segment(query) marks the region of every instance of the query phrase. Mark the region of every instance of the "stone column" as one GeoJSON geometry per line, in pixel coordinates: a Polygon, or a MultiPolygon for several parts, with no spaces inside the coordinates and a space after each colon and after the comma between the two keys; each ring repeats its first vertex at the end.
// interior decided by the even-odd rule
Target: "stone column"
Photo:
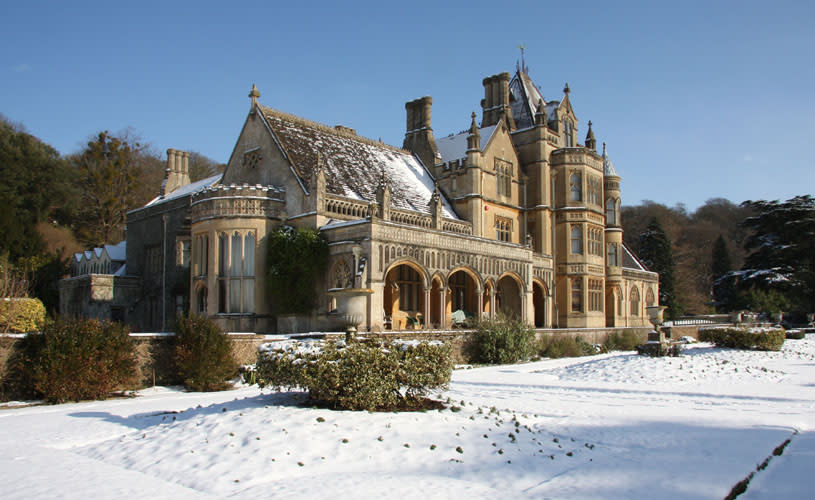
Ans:
{"type": "Polygon", "coordinates": [[[430,328],[431,302],[431,288],[423,287],[423,306],[424,310],[422,320],[423,328],[428,329],[430,328]]]}

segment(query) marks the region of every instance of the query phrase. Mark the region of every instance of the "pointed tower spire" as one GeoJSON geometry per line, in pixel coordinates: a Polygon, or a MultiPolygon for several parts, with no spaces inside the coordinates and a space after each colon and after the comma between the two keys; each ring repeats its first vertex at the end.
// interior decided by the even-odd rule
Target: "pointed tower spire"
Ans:
{"type": "Polygon", "coordinates": [[[585,146],[590,149],[596,152],[596,141],[594,133],[592,129],[592,122],[588,120],[588,132],[585,141],[585,146]]]}
{"type": "Polygon", "coordinates": [[[480,133],[477,125],[476,118],[476,114],[474,111],[471,116],[472,120],[471,125],[467,139],[467,151],[481,151],[480,138],[480,133]]]}

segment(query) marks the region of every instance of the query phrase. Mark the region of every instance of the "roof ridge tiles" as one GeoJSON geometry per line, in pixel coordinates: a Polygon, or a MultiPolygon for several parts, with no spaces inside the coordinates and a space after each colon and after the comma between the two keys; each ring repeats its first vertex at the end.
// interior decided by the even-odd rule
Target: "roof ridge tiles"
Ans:
{"type": "Polygon", "coordinates": [[[309,127],[328,133],[345,138],[349,138],[373,146],[380,147],[404,154],[412,155],[413,153],[407,150],[376,140],[365,137],[354,132],[350,132],[292,114],[285,112],[263,105],[258,105],[265,115],[292,121],[297,124],[309,127]]]}

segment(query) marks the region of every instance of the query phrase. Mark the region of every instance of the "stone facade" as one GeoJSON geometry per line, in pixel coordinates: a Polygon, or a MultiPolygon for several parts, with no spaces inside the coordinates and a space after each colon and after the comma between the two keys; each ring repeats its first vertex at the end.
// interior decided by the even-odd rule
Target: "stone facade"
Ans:
{"type": "Polygon", "coordinates": [[[421,328],[444,330],[469,319],[503,313],[542,328],[598,328],[648,325],[645,307],[656,303],[659,276],[644,269],[622,244],[620,178],[604,149],[599,155],[590,121],[584,146],[577,143],[578,123],[566,85],[562,99],[545,101],[522,67],[513,75],[504,73],[484,79],[481,123],[473,112],[466,132],[436,138],[431,123],[432,98],[425,97],[406,103],[407,125],[403,149],[360,137],[351,128],[326,126],[259,105],[257,88],[252,88],[250,110],[222,177],[189,184],[182,152],[168,150],[168,172],[161,197],[127,216],[127,274],[141,285],[139,297],[130,307],[128,321],[141,330],[167,329],[182,310],[208,315],[229,331],[254,332],[340,330],[349,322],[347,299],[361,305],[359,329],[373,331],[421,328]],[[310,316],[289,316],[276,311],[265,284],[266,238],[282,224],[318,229],[330,244],[329,272],[314,287],[320,303],[310,316]]]}

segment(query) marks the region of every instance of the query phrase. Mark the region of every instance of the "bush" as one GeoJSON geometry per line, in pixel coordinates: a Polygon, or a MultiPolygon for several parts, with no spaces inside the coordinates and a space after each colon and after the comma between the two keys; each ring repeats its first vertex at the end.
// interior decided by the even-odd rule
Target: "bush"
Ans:
{"type": "Polygon", "coordinates": [[[511,320],[503,317],[495,319],[486,319],[479,322],[473,338],[473,352],[475,360],[482,363],[499,364],[515,363],[527,359],[534,354],[534,342],[535,334],[527,324],[519,320],[511,320]]]}
{"type": "Polygon", "coordinates": [[[307,390],[312,399],[335,409],[368,410],[418,407],[429,391],[447,388],[452,372],[452,362],[450,346],[439,342],[391,342],[382,344],[370,342],[326,342],[314,341],[267,344],[260,347],[257,365],[257,379],[260,386],[271,386],[278,389],[298,387],[307,390]]]}
{"type": "Polygon", "coordinates": [[[541,341],[541,355],[553,359],[568,357],[576,357],[592,355],[597,353],[596,347],[582,339],[580,336],[562,335],[544,336],[541,341]]]}
{"type": "Polygon", "coordinates": [[[785,331],[780,328],[754,328],[732,327],[720,327],[718,328],[708,328],[699,330],[699,341],[712,343],[718,347],[723,347],[741,349],[753,349],[767,351],[779,351],[783,345],[786,338],[785,331]]]}
{"type": "Polygon", "coordinates": [[[647,355],[651,357],[677,357],[681,355],[682,351],[682,344],[678,343],[647,342],[635,347],[639,355],[647,355]]]}
{"type": "Polygon", "coordinates": [[[138,375],[134,344],[126,327],[119,323],[101,322],[94,320],[76,320],[46,324],[41,333],[30,334],[24,339],[20,355],[16,360],[15,367],[18,392],[28,388],[50,403],[93,399],[103,399],[114,390],[123,389],[135,383],[138,375]]]}
{"type": "Polygon", "coordinates": [[[22,333],[39,331],[42,327],[44,323],[46,312],[44,305],[39,299],[33,298],[4,298],[0,300],[0,331],[8,331],[22,333]]]}
{"type": "Polygon", "coordinates": [[[642,343],[639,338],[635,330],[631,330],[627,329],[622,331],[621,333],[613,332],[609,334],[603,345],[603,349],[608,352],[616,350],[621,351],[632,351],[636,349],[638,345],[642,343]]]}
{"type": "Polygon", "coordinates": [[[200,316],[191,315],[182,317],[177,321],[174,330],[176,334],[175,339],[174,356],[179,375],[188,389],[195,391],[215,391],[227,389],[233,385],[228,380],[236,376],[238,367],[232,352],[232,343],[226,334],[210,319],[200,316]]]}
{"type": "Polygon", "coordinates": [[[788,339],[800,340],[805,338],[805,331],[803,330],[797,329],[793,329],[791,330],[787,330],[785,335],[787,340],[788,339]]]}

